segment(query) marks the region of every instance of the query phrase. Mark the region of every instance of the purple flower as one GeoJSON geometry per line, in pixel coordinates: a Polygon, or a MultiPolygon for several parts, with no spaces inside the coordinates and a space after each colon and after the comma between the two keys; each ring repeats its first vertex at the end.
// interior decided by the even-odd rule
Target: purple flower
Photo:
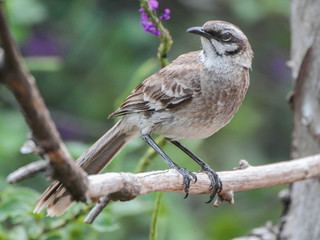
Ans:
{"type": "Polygon", "coordinates": [[[171,16],[171,12],[169,8],[165,8],[162,15],[160,16],[160,20],[164,21],[168,21],[169,20],[171,16]]]}
{"type": "Polygon", "coordinates": [[[152,22],[149,18],[147,13],[145,12],[143,8],[141,8],[139,9],[140,15],[140,20],[142,27],[143,25],[144,31],[145,31],[150,33],[156,36],[160,36],[160,31],[152,22]]]}
{"type": "Polygon", "coordinates": [[[153,9],[153,11],[158,9],[159,5],[158,0],[150,0],[148,1],[149,7],[152,11],[153,9]]]}
{"type": "Polygon", "coordinates": [[[50,33],[44,29],[38,29],[33,32],[27,42],[22,46],[22,50],[25,55],[32,56],[62,56],[64,51],[63,51],[65,46],[63,46],[61,41],[56,36],[56,35],[50,33]]]}
{"type": "MultiPolygon", "coordinates": [[[[156,36],[160,36],[161,32],[160,31],[156,26],[150,19],[148,16],[148,15],[143,8],[140,8],[139,10],[140,16],[140,20],[141,24],[143,27],[144,31],[148,32],[156,36]]],[[[148,0],[149,7],[151,10],[155,12],[158,9],[159,5],[158,0],[148,0]]],[[[161,16],[158,18],[162,21],[166,21],[170,19],[170,9],[166,8],[163,12],[161,16]]]]}

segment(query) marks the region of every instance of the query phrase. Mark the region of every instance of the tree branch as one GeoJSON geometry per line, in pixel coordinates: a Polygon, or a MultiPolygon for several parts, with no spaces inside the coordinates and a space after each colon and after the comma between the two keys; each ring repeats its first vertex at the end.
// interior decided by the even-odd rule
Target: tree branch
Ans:
{"type": "Polygon", "coordinates": [[[85,217],[84,222],[88,224],[92,224],[93,222],[97,217],[110,202],[110,200],[108,196],[103,196],[105,197],[100,198],[98,203],[90,210],[89,214],[85,217]]]}
{"type": "Polygon", "coordinates": [[[22,167],[9,174],[6,180],[7,180],[7,182],[11,184],[16,183],[32,176],[38,173],[38,172],[45,171],[48,167],[48,161],[44,160],[40,160],[33,162],[22,167]]]}
{"type": "Polygon", "coordinates": [[[65,147],[53,122],[36,85],[33,77],[24,66],[21,59],[22,59],[12,38],[4,15],[4,5],[2,1],[0,3],[0,38],[4,53],[4,62],[0,69],[1,83],[4,83],[14,95],[32,132],[32,137],[44,158],[49,160],[52,167],[52,176],[63,184],[75,200],[86,201],[87,178],[85,173],[71,158],[65,147]]]}
{"type": "MultiPolygon", "coordinates": [[[[286,184],[311,178],[320,176],[320,154],[300,159],[253,167],[249,165],[247,168],[230,171],[218,172],[223,184],[223,189],[219,196],[225,200],[232,201],[230,193],[269,187],[282,184],[286,184]]],[[[130,173],[108,173],[97,175],[93,175],[89,176],[89,185],[88,196],[94,200],[108,195],[113,200],[128,200],[138,196],[153,192],[183,192],[182,178],[180,174],[174,170],[167,170],[165,171],[157,171],[140,173],[136,174],[130,173]]],[[[190,190],[190,194],[206,194],[210,193],[210,181],[205,173],[197,173],[198,182],[191,184],[190,190]]]]}

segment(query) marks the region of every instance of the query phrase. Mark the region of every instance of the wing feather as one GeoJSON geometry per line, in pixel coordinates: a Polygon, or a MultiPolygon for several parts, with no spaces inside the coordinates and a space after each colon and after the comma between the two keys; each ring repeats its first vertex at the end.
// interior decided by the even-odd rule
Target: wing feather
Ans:
{"type": "Polygon", "coordinates": [[[129,95],[121,106],[109,116],[114,117],[126,115],[131,113],[160,111],[167,110],[177,107],[191,100],[195,93],[199,92],[200,84],[191,80],[198,77],[193,75],[201,70],[196,69],[198,66],[195,61],[198,57],[194,56],[195,52],[191,55],[193,56],[185,55],[181,56],[171,64],[148,78],[143,82],[129,95]],[[194,74],[190,77],[190,73],[194,74]]]}

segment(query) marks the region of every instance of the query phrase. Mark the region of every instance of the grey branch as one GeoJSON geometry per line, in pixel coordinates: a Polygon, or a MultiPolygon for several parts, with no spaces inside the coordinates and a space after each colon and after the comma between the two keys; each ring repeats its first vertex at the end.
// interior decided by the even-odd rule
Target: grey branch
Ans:
{"type": "MultiPolygon", "coordinates": [[[[316,177],[320,175],[320,154],[299,159],[260,166],[248,166],[247,168],[230,171],[218,172],[223,184],[223,189],[219,197],[230,196],[232,192],[248,191],[253,189],[264,188],[282,184],[286,184],[311,178],[316,177]]],[[[180,174],[174,170],[166,170],[164,171],[157,171],[140,173],[136,174],[130,173],[108,173],[89,176],[88,196],[93,200],[97,200],[105,196],[109,196],[111,200],[128,200],[140,195],[147,194],[153,192],[183,192],[182,178],[180,174]]],[[[190,194],[205,194],[210,193],[210,181],[205,173],[197,173],[198,182],[191,184],[190,190],[190,194]]],[[[233,201],[228,198],[224,200],[233,201]]]]}
{"type": "Polygon", "coordinates": [[[105,197],[100,198],[99,202],[92,208],[84,220],[85,223],[89,224],[93,223],[93,222],[96,218],[110,202],[110,198],[107,196],[103,196],[105,197]]]}
{"type": "Polygon", "coordinates": [[[22,167],[9,174],[7,178],[7,182],[12,184],[21,181],[34,175],[41,171],[45,171],[48,167],[49,166],[48,161],[44,160],[38,160],[40,161],[36,161],[22,167]]]}

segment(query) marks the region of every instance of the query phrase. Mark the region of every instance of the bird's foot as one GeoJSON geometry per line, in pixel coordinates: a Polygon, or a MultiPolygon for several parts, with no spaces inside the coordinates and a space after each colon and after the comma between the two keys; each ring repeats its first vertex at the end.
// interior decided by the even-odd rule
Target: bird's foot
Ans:
{"type": "Polygon", "coordinates": [[[212,192],[209,199],[206,203],[210,203],[214,200],[215,196],[221,192],[222,188],[222,182],[219,177],[217,173],[209,166],[207,164],[202,167],[202,172],[205,172],[208,176],[210,180],[210,190],[212,190],[212,192]]]}
{"type": "Polygon", "coordinates": [[[187,198],[189,194],[190,183],[193,179],[194,184],[195,183],[197,182],[197,176],[193,173],[184,168],[176,166],[174,168],[181,174],[183,178],[183,182],[184,190],[185,194],[186,194],[184,198],[185,199],[187,198]]]}

